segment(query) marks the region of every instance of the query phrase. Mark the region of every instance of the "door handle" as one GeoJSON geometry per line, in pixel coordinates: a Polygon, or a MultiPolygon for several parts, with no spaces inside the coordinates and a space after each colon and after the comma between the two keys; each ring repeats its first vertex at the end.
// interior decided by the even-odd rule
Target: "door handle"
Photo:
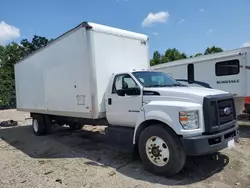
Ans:
{"type": "Polygon", "coordinates": [[[111,105],[112,103],[112,99],[110,98],[108,98],[108,105],[111,105]]]}

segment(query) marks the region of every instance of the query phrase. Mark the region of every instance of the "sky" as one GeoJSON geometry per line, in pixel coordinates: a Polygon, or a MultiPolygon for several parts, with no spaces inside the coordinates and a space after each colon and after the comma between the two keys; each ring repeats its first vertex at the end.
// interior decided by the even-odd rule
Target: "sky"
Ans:
{"type": "Polygon", "coordinates": [[[71,0],[42,0],[0,0],[0,44],[5,45],[12,41],[18,42],[24,38],[31,39],[33,35],[37,35],[46,37],[50,39],[55,38],[84,21],[89,21],[123,29],[148,35],[150,42],[150,56],[156,49],[163,54],[167,48],[175,48],[190,55],[205,51],[206,47],[215,45],[226,50],[237,48],[250,45],[250,0],[193,0],[189,1],[185,0],[71,0]]]}

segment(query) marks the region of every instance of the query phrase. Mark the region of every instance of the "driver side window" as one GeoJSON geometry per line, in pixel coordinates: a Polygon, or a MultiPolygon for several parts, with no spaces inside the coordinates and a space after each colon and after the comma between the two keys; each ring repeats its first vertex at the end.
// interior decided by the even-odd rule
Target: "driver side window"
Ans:
{"type": "Polygon", "coordinates": [[[113,94],[117,93],[117,90],[128,90],[128,91],[130,90],[137,89],[135,88],[139,89],[139,86],[137,84],[130,75],[126,74],[121,74],[123,75],[117,75],[114,80],[112,91],[113,94]]]}

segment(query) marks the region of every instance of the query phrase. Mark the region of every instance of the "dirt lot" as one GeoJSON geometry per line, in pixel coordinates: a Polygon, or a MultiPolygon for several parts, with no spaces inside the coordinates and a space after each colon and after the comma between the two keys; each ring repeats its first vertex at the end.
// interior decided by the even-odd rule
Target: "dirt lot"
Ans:
{"type": "Polygon", "coordinates": [[[226,149],[216,156],[189,157],[183,170],[177,175],[171,178],[159,177],[144,171],[140,161],[134,158],[124,144],[120,144],[115,141],[107,142],[108,138],[105,135],[102,127],[88,127],[84,130],[72,132],[65,128],[57,128],[52,135],[41,137],[34,136],[31,127],[31,120],[24,120],[30,116],[26,113],[17,112],[14,110],[0,111],[0,122],[6,120],[12,119],[18,121],[18,126],[6,128],[0,128],[0,188],[17,187],[91,187],[105,188],[120,187],[124,188],[165,187],[204,187],[208,188],[217,187],[221,188],[228,187],[250,187],[250,127],[245,123],[240,122],[241,139],[234,149],[226,149]],[[106,144],[108,143],[117,143],[115,144],[106,144]]]}

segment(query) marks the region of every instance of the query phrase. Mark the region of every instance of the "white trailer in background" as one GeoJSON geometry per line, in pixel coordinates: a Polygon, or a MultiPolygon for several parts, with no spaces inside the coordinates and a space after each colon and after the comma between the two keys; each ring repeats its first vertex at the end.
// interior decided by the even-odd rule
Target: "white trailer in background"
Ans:
{"type": "Polygon", "coordinates": [[[234,95],[237,110],[237,114],[241,113],[244,107],[244,102],[250,102],[249,98],[250,96],[250,47],[241,48],[232,50],[208,55],[204,55],[192,58],[175,61],[154,66],[150,67],[155,70],[161,71],[168,74],[181,83],[191,86],[211,88],[226,91],[234,95]]]}
{"type": "Polygon", "coordinates": [[[138,150],[144,166],[149,171],[170,176],[179,172],[185,164],[187,155],[202,155],[219,151],[224,148],[234,146],[234,142],[238,137],[236,118],[233,96],[227,92],[203,88],[184,87],[167,75],[161,72],[148,70],[149,64],[149,49],[148,36],[93,23],[85,22],[64,34],[45,47],[23,59],[15,65],[15,74],[17,106],[18,110],[30,112],[33,119],[33,130],[36,135],[50,134],[53,124],[62,125],[68,125],[74,129],[80,129],[82,124],[97,125],[108,125],[109,130],[115,131],[120,140],[126,140],[138,150]]]}

